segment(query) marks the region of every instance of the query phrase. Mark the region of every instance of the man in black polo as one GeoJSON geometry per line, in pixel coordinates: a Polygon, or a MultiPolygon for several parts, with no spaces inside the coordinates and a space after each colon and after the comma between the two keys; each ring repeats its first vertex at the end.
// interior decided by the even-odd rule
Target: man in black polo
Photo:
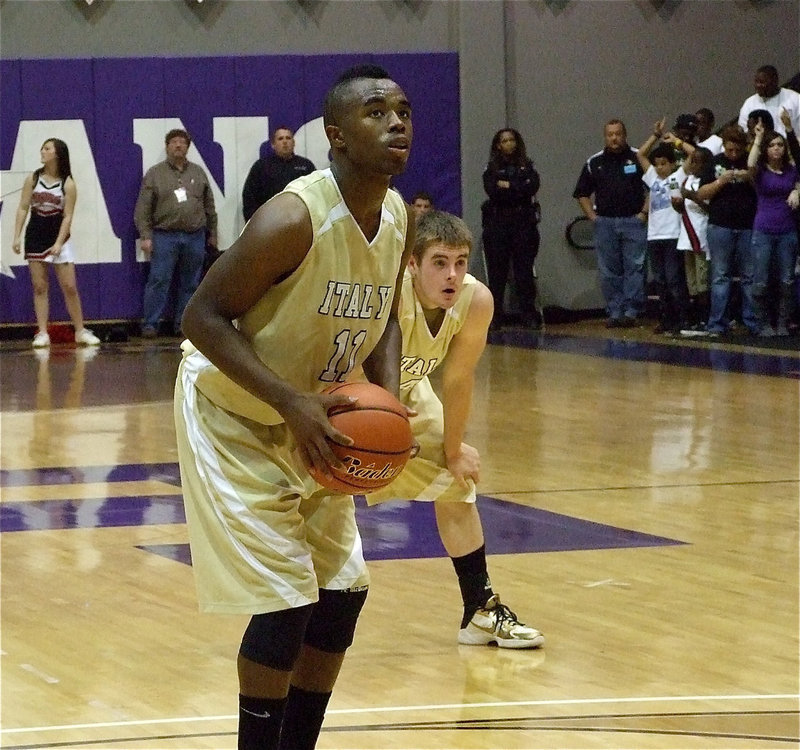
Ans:
{"type": "Polygon", "coordinates": [[[265,157],[258,159],[251,168],[244,185],[242,194],[244,218],[247,222],[261,205],[285,188],[288,183],[299,177],[310,173],[315,170],[314,164],[309,160],[294,153],[295,143],[293,131],[287,127],[282,126],[275,129],[271,141],[272,152],[265,157]]]}
{"type": "Polygon", "coordinates": [[[624,123],[616,119],[608,122],[604,128],[605,148],[588,159],[584,165],[573,194],[586,217],[593,222],[601,288],[606,305],[608,327],[632,327],[645,308],[645,261],[647,241],[646,193],[636,153],[627,143],[627,135],[624,123]]]}

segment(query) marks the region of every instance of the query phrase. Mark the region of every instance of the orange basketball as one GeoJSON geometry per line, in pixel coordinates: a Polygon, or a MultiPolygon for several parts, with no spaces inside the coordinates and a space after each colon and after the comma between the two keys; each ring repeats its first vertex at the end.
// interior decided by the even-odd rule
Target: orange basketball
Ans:
{"type": "Polygon", "coordinates": [[[338,384],[325,389],[324,393],[349,396],[359,398],[356,404],[332,407],[328,412],[329,420],[338,430],[352,438],[355,443],[350,447],[331,442],[333,451],[341,460],[343,465],[341,469],[331,468],[332,477],[325,476],[312,467],[309,472],[320,485],[348,494],[365,494],[384,487],[397,477],[409,459],[413,444],[412,434],[405,407],[388,391],[374,384],[358,382],[338,384]]]}

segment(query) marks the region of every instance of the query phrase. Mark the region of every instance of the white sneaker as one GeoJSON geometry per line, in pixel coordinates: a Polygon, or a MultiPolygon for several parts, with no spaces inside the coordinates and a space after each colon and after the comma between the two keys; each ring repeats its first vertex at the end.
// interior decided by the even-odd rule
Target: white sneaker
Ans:
{"type": "Polygon", "coordinates": [[[464,645],[486,645],[495,644],[500,648],[512,648],[516,649],[535,648],[542,646],[545,638],[541,632],[518,621],[516,614],[500,602],[499,596],[495,594],[489,600],[483,608],[477,610],[465,628],[460,629],[458,636],[458,643],[464,645]]]}
{"type": "Polygon", "coordinates": [[[96,346],[101,343],[99,338],[89,329],[84,328],[80,331],[75,333],[75,342],[80,345],[87,346],[96,346]]]}
{"type": "Polygon", "coordinates": [[[32,348],[45,348],[50,346],[50,338],[47,332],[39,331],[34,337],[32,343],[32,348]]]}

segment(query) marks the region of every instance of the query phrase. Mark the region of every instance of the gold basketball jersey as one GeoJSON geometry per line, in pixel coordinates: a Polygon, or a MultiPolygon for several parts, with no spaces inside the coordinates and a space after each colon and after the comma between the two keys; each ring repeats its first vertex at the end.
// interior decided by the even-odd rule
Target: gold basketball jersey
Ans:
{"type": "MultiPolygon", "coordinates": [[[[404,249],[407,227],[407,213],[403,199],[395,190],[388,190],[383,202],[380,226],[373,242],[368,242],[346,205],[331,170],[327,169],[296,179],[284,191],[294,193],[306,204],[312,222],[313,238],[310,250],[298,268],[288,277],[268,290],[262,298],[237,321],[238,328],[251,342],[258,356],[276,373],[302,392],[318,392],[332,384],[345,381],[373,350],[384,332],[394,296],[394,288],[404,249]]],[[[283,420],[274,409],[236,384],[189,344],[184,344],[186,373],[193,373],[195,385],[210,401],[227,410],[265,424],[277,424],[283,420]]]]}
{"type": "Polygon", "coordinates": [[[431,333],[424,315],[423,309],[414,292],[411,275],[407,270],[403,281],[400,313],[399,318],[402,332],[401,393],[410,391],[414,386],[430,374],[444,359],[452,339],[461,329],[467,316],[475,289],[476,279],[470,274],[465,275],[462,291],[455,305],[446,311],[444,319],[439,330],[435,336],[431,333]]]}

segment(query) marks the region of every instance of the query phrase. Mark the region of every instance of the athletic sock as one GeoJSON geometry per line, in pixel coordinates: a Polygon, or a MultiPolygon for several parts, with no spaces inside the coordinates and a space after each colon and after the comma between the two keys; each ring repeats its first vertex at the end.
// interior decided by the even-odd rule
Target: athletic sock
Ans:
{"type": "Polygon", "coordinates": [[[485,544],[465,556],[451,558],[458,580],[464,606],[464,616],[460,628],[466,627],[472,617],[479,608],[483,607],[494,594],[488,573],[485,548],[485,544]]]}
{"type": "Polygon", "coordinates": [[[239,694],[239,713],[238,750],[278,750],[281,730],[287,699],[269,699],[246,696],[239,694]]]}
{"type": "Polygon", "coordinates": [[[279,748],[283,750],[314,750],[332,692],[322,693],[308,691],[291,685],[284,717],[279,748]]]}

